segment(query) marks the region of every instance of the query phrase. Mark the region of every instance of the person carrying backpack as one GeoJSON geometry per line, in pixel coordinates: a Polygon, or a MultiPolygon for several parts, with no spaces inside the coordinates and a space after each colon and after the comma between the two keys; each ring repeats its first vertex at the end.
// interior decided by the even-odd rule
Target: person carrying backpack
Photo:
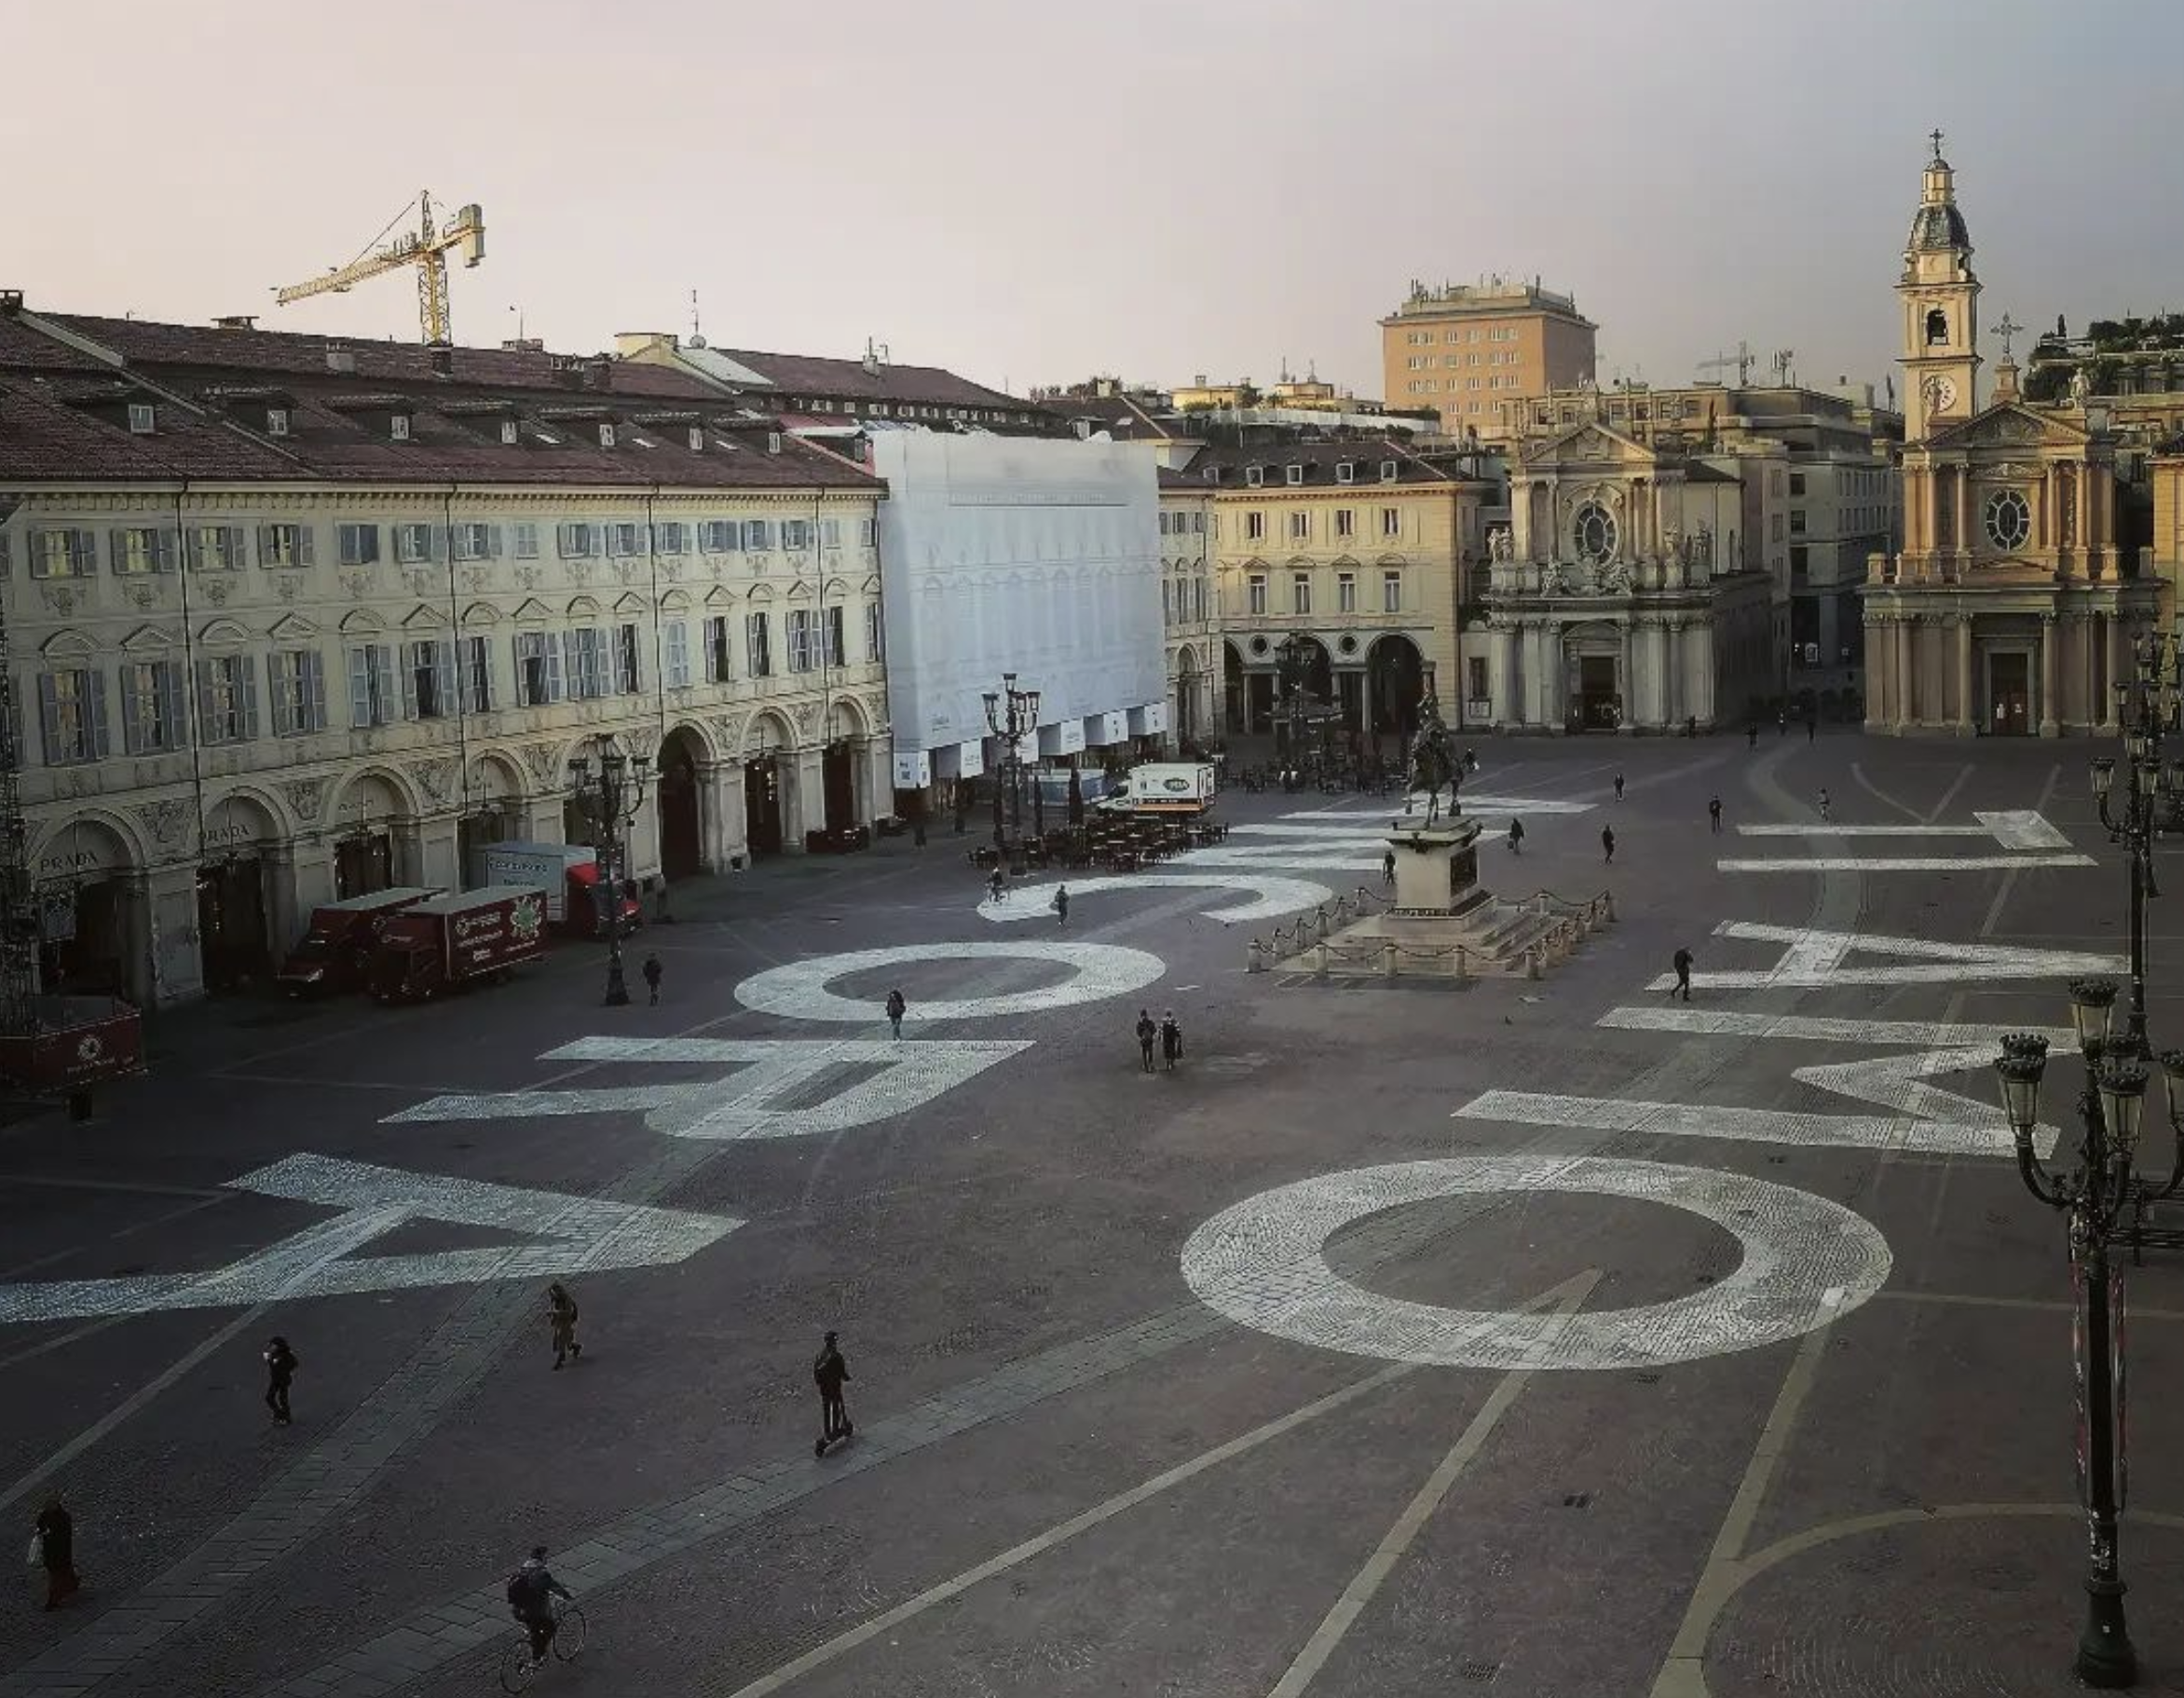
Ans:
{"type": "Polygon", "coordinates": [[[1070,897],[1066,885],[1058,885],[1052,900],[1052,907],[1058,917],[1058,924],[1066,928],[1070,901],[1070,897]]]}
{"type": "Polygon", "coordinates": [[[907,1003],[899,988],[890,990],[885,1002],[885,1011],[892,1029],[894,1037],[899,1040],[902,1021],[907,1012],[907,1003]]]}
{"type": "Polygon", "coordinates": [[[837,1333],[830,1331],[825,1334],[823,1349],[813,1364],[814,1379],[822,1399],[823,1430],[820,1444],[822,1449],[836,1439],[849,1437],[854,1429],[846,1414],[843,1387],[850,1376],[845,1358],[838,1348],[837,1333]]]}
{"type": "Polygon", "coordinates": [[[1509,826],[1508,840],[1512,853],[1521,854],[1522,838],[1524,834],[1521,820],[1512,817],[1509,826]]]}
{"type": "Polygon", "coordinates": [[[558,1626],[551,1600],[555,1596],[573,1602],[573,1595],[554,1578],[546,1565],[547,1547],[537,1545],[527,1559],[506,1580],[505,1595],[512,1616],[528,1630],[533,1662],[543,1660],[558,1626]]]}
{"type": "Polygon", "coordinates": [[[1182,1052],[1182,1041],[1180,1026],[1173,1010],[1166,1010],[1159,1029],[1162,1052],[1167,1070],[1172,1072],[1182,1052]]]}
{"type": "Polygon", "coordinates": [[[1136,1025],[1136,1034],[1140,1051],[1141,1070],[1148,1075],[1153,1072],[1153,1048],[1158,1031],[1147,1009],[1141,1008],[1136,1025]]]}
{"type": "Polygon", "coordinates": [[[658,1006],[664,969],[657,953],[648,953],[642,965],[642,975],[648,990],[650,1006],[658,1006]]]}

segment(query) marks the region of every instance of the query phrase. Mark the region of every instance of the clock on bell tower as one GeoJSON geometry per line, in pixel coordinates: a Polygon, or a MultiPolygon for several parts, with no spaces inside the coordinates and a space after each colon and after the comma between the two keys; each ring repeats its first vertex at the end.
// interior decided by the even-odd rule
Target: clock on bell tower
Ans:
{"type": "Polygon", "coordinates": [[[1937,420],[1963,419],[1976,408],[1975,380],[1980,360],[1977,350],[1977,302],[1981,286],[1970,264],[1972,251],[1966,225],[1954,199],[1952,169],[1941,154],[1942,132],[1931,134],[1933,153],[1925,169],[1921,202],[1914,217],[1897,292],[1903,303],[1905,439],[1913,444],[1930,436],[1937,420]]]}

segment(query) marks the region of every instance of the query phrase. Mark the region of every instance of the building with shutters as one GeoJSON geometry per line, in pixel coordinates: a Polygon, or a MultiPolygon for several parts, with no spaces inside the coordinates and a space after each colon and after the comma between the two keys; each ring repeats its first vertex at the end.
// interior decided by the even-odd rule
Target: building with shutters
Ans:
{"type": "Polygon", "coordinates": [[[625,870],[644,882],[726,869],[892,812],[875,476],[686,374],[632,363],[559,358],[533,349],[448,349],[39,313],[0,294],[0,577],[47,979],[161,1002],[256,979],[293,943],[315,903],[403,883],[458,888],[483,882],[483,851],[496,841],[586,841],[592,828],[567,781],[570,758],[613,747],[652,765],[625,870]]]}

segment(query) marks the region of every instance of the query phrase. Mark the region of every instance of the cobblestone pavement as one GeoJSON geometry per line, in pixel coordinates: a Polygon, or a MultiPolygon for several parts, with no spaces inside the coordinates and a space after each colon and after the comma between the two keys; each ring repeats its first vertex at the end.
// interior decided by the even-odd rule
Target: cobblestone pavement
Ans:
{"type": "MultiPolygon", "coordinates": [[[[546,1678],[566,1692],[1355,1695],[1459,1691],[1657,1697],[2065,1692],[2078,1615],[2067,1283],[2058,1226],[1997,1157],[1984,1051],[1996,1029],[2060,1024],[2055,963],[2121,948],[2120,872],[2092,816],[2080,746],[1892,743],[1796,739],[1480,744],[1493,817],[1527,817],[1524,856],[1482,844],[1484,879],[1505,894],[1614,892],[1619,917],[1540,981],[1331,986],[1244,969],[1252,878],[1274,907],[1377,881],[1304,833],[1358,836],[1386,815],[1339,797],[1223,797],[1253,854],[1084,894],[1064,932],[1035,887],[987,916],[960,838],[778,864],[678,891],[662,1007],[599,1008],[597,956],[570,949],[512,988],[422,1010],[230,1003],[168,1016],[154,1034],[157,1072],[82,1130],[44,1116],[0,1130],[0,1288],[107,1280],[0,1331],[0,1494],[20,1530],[51,1490],[75,1511],[86,1594],[63,1612],[0,1611],[0,1696],[199,1692],[341,1698],[483,1690],[510,1634],[500,1577],[536,1541],[587,1606],[591,1649],[546,1678]],[[578,1234],[556,1266],[582,1301],[584,1356],[554,1374],[526,1235],[430,1202],[444,1180],[684,1212],[720,1223],[680,1259],[638,1266],[578,1234]],[[389,1171],[425,1200],[382,1217],[232,1183],[298,1153],[389,1171]],[[854,1441],[814,1458],[810,1360],[829,1327],[850,1353],[854,1441]],[[266,1424],[258,1349],[277,1331],[302,1355],[293,1428],[266,1424]],[[1143,1075],[1129,1029],[1140,1005],[1182,1020],[1181,1067],[1143,1075]],[[735,989],[768,969],[861,951],[870,965],[783,979],[746,1000],[735,989]],[[192,1307],[137,1312],[126,1293],[193,1274],[192,1307]],[[894,985],[909,999],[899,1065],[877,1001],[894,985]],[[1677,947],[1698,956],[1693,1004],[1663,994],[1677,947]],[[1079,945],[1081,1002],[1058,994],[1073,969],[1024,943],[1079,945]],[[1606,1319],[1658,1309],[1678,1342],[1606,1319]]],[[[2184,1691],[2184,1479],[2165,1446],[2140,1440],[2123,1547],[2148,1691],[2184,1691]]],[[[2184,1282],[2160,1253],[2132,1275],[2131,1391],[2139,1409],[2184,1379],[2184,1282]]],[[[2179,925],[2155,908],[2154,1026],[2173,1021],[2179,925]]]]}

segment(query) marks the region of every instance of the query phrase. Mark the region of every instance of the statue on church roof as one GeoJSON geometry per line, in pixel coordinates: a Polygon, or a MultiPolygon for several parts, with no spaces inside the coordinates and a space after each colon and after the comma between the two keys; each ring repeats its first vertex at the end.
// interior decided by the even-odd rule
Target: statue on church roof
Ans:
{"type": "Polygon", "coordinates": [[[2072,404],[2082,408],[2086,406],[2091,398],[2092,389],[2089,374],[2082,364],[2073,373],[2069,382],[2069,396],[2072,404]]]}

